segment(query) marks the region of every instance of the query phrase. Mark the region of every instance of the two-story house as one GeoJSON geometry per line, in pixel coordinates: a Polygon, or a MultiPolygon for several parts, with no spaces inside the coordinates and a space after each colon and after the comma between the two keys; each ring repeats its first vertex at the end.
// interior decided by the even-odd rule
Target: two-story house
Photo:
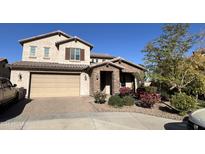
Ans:
{"type": "Polygon", "coordinates": [[[84,96],[93,95],[94,92],[99,91],[103,91],[108,94],[118,93],[121,86],[127,86],[136,89],[137,85],[137,79],[133,75],[134,72],[144,72],[145,68],[139,65],[130,62],[122,58],[104,54],[99,54],[91,52],[93,45],[86,41],[80,38],[71,36],[61,31],[57,31],[24,39],[19,41],[23,48],[22,57],[22,61],[16,62],[10,65],[11,71],[11,81],[19,87],[24,87],[27,91],[27,97],[55,97],[78,96],[84,96]]]}

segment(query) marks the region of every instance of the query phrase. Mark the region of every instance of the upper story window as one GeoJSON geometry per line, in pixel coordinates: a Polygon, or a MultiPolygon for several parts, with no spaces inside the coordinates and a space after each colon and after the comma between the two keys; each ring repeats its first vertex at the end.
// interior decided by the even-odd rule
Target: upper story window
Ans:
{"type": "Polygon", "coordinates": [[[30,57],[35,57],[36,55],[36,46],[30,46],[30,57]]]}
{"type": "Polygon", "coordinates": [[[49,58],[49,52],[50,48],[48,47],[44,47],[44,58],[49,58]]]}
{"type": "Polygon", "coordinates": [[[71,60],[80,60],[80,49],[78,48],[71,48],[70,57],[71,60]]]}

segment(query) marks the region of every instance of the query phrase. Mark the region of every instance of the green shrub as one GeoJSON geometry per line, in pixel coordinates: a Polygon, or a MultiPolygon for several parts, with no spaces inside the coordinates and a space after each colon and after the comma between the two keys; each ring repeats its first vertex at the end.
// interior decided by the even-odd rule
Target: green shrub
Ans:
{"type": "Polygon", "coordinates": [[[131,106],[134,105],[134,98],[131,96],[124,96],[123,99],[123,104],[127,106],[131,106]]]}
{"type": "Polygon", "coordinates": [[[150,93],[157,93],[157,87],[153,86],[149,86],[147,87],[143,87],[145,88],[145,92],[150,93]]]}
{"type": "Polygon", "coordinates": [[[101,104],[106,102],[106,94],[101,92],[95,92],[94,95],[95,103],[97,103],[101,104]]]}
{"type": "Polygon", "coordinates": [[[122,98],[118,95],[113,95],[115,96],[111,96],[108,101],[108,104],[112,106],[118,107],[122,107],[124,105],[123,102],[122,98]]]}
{"type": "Polygon", "coordinates": [[[171,97],[171,95],[166,91],[164,90],[160,92],[161,99],[165,101],[169,101],[171,97]]]}
{"type": "Polygon", "coordinates": [[[185,115],[187,112],[191,111],[196,108],[196,104],[197,104],[196,100],[192,97],[187,95],[184,93],[178,93],[174,95],[171,98],[171,105],[175,107],[180,113],[181,115],[185,115]]]}

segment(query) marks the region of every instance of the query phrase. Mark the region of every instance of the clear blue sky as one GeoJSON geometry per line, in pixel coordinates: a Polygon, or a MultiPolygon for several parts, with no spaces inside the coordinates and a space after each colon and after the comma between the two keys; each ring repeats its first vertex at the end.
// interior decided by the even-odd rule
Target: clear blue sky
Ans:
{"type": "MultiPolygon", "coordinates": [[[[21,60],[22,52],[22,47],[17,41],[24,38],[30,37],[44,33],[57,30],[61,30],[71,35],[75,35],[93,44],[94,46],[93,51],[101,53],[105,53],[110,54],[115,56],[119,56],[131,61],[139,64],[143,64],[143,55],[141,51],[147,43],[157,37],[161,34],[161,28],[163,24],[0,24],[0,57],[4,57],[8,59],[10,63],[21,60]]],[[[191,24],[190,31],[191,33],[195,33],[200,31],[204,28],[205,24],[191,24]]]]}

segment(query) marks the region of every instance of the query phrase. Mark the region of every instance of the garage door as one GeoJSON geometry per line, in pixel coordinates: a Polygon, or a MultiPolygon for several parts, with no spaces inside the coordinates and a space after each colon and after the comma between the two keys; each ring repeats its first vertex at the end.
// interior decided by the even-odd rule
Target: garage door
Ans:
{"type": "Polygon", "coordinates": [[[30,97],[60,97],[73,96],[77,96],[81,95],[79,94],[80,88],[79,90],[80,84],[80,79],[79,75],[67,74],[66,75],[62,74],[32,74],[31,76],[31,80],[30,97]]]}

